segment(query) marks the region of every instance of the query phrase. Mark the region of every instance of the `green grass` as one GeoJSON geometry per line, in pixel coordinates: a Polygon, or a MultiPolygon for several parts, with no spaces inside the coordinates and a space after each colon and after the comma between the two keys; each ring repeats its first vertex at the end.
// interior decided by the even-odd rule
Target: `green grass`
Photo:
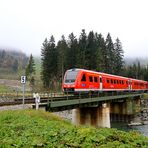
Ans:
{"type": "Polygon", "coordinates": [[[10,90],[10,88],[6,86],[2,85],[0,85],[0,93],[6,92],[10,90]]]}
{"type": "Polygon", "coordinates": [[[148,99],[148,94],[145,94],[144,97],[146,99],[148,99]]]}
{"type": "Polygon", "coordinates": [[[58,147],[62,148],[71,147],[76,148],[80,147],[87,148],[93,147],[106,148],[110,148],[117,147],[121,148],[128,147],[132,148],[139,147],[148,147],[148,138],[145,137],[134,131],[128,133],[114,129],[100,128],[98,129],[90,127],[76,127],[69,122],[61,119],[48,112],[31,110],[19,110],[17,111],[0,111],[0,147],[58,147]]]}

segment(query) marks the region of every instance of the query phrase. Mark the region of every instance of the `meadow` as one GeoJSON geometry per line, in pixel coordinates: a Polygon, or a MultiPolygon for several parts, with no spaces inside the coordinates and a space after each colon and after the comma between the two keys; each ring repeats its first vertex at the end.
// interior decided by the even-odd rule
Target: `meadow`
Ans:
{"type": "Polygon", "coordinates": [[[142,148],[140,147],[146,148],[148,145],[148,137],[145,137],[135,131],[127,132],[120,131],[116,129],[101,128],[97,128],[81,126],[76,126],[72,125],[69,121],[64,120],[58,117],[51,113],[39,110],[40,111],[30,110],[17,110],[13,111],[0,111],[0,147],[58,147],[63,148],[70,147],[81,148],[92,147],[107,148],[105,147],[114,148],[116,147],[121,148],[142,148]]]}

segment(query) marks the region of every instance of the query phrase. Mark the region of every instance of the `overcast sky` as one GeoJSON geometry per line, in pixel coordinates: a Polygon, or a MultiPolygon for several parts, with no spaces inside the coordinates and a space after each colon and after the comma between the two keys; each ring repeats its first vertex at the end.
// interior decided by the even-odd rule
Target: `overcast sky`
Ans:
{"type": "Polygon", "coordinates": [[[105,39],[107,34],[109,31],[114,42],[117,37],[121,40],[124,52],[125,57],[148,57],[148,0],[0,0],[0,48],[9,48],[18,49],[28,54],[40,55],[42,43],[46,37],[49,39],[51,35],[54,35],[56,41],[58,41],[64,33],[66,39],[71,32],[72,32],[79,37],[81,30],[85,29],[87,34],[90,31],[101,33],[105,39]]]}

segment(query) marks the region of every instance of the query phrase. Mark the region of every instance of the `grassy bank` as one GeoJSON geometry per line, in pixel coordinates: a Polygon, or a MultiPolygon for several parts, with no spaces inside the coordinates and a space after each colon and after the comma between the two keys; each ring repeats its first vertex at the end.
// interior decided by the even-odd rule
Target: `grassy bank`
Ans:
{"type": "Polygon", "coordinates": [[[47,112],[42,111],[24,110],[19,111],[0,111],[0,147],[10,147],[8,146],[17,147],[64,147],[62,148],[69,147],[100,147],[104,148],[109,147],[134,147],[132,148],[139,147],[148,147],[148,138],[145,137],[134,131],[128,133],[114,129],[100,128],[98,129],[86,127],[76,127],[72,125],[67,121],[62,120],[54,115],[47,112]]]}
{"type": "Polygon", "coordinates": [[[0,86],[0,93],[3,92],[9,91],[10,90],[7,86],[1,85],[0,86]]]}
{"type": "Polygon", "coordinates": [[[145,94],[144,97],[144,99],[148,99],[148,94],[145,94]]]}

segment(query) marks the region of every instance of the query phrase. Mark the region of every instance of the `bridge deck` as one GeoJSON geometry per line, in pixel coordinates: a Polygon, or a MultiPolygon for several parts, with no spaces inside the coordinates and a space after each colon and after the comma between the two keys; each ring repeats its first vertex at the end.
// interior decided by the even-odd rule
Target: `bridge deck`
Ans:
{"type": "MultiPolygon", "coordinates": [[[[137,94],[128,94],[124,95],[108,96],[98,97],[84,98],[80,98],[79,96],[75,98],[71,99],[66,98],[63,100],[49,100],[48,102],[40,103],[39,106],[41,107],[45,107],[47,111],[48,110],[52,110],[50,111],[57,110],[62,110],[75,108],[77,105],[77,107],[84,106],[98,105],[99,103],[105,101],[103,102],[110,101],[116,101],[114,100],[124,101],[124,99],[128,98],[133,99],[133,97],[140,96],[140,97],[144,94],[139,93],[137,94]]],[[[35,107],[35,105],[32,106],[35,107]]]]}
{"type": "Polygon", "coordinates": [[[50,102],[50,106],[51,108],[55,107],[59,107],[72,105],[83,104],[88,103],[99,102],[111,100],[121,99],[133,97],[137,96],[141,96],[141,94],[130,94],[128,95],[124,95],[112,96],[98,97],[92,98],[80,99],[78,98],[73,100],[69,100],[55,101],[50,102]]]}

